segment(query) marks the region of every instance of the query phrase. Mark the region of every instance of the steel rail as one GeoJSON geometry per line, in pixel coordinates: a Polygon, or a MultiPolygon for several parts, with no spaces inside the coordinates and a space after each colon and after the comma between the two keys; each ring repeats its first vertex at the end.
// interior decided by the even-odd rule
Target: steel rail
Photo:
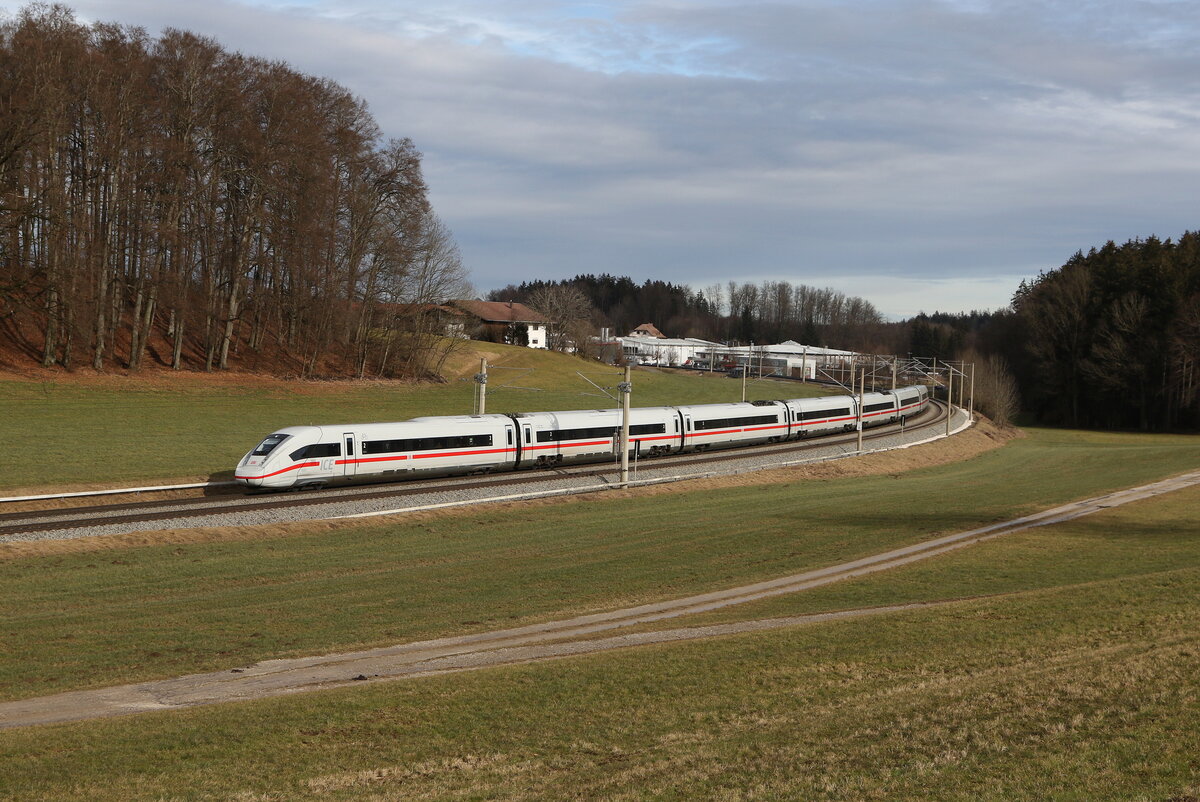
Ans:
{"type": "MultiPolygon", "coordinates": [[[[277,493],[225,494],[221,497],[146,500],[136,502],[0,514],[0,537],[5,536],[148,522],[277,509],[293,509],[350,501],[370,501],[434,493],[557,481],[565,476],[602,478],[616,473],[616,469],[586,465],[524,470],[493,479],[459,477],[449,482],[443,477],[390,483],[386,489],[373,490],[365,489],[380,484],[296,493],[277,493]]],[[[734,461],[762,455],[783,455],[854,442],[856,435],[839,434],[720,451],[670,455],[647,460],[654,469],[680,465],[694,466],[734,461]]],[[[945,420],[947,412],[942,402],[929,399],[935,414],[922,413],[914,423],[905,425],[904,431],[917,431],[936,426],[945,420]]],[[[889,423],[863,435],[871,440],[894,436],[901,426],[889,423]]]]}

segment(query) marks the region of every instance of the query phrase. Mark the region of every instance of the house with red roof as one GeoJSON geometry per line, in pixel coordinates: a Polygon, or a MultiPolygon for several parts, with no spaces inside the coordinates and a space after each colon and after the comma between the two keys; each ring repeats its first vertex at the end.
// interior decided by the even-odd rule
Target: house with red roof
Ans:
{"type": "Polygon", "coordinates": [[[476,300],[449,300],[446,305],[461,310],[474,325],[467,323],[466,332],[471,339],[521,345],[533,348],[547,349],[547,322],[544,316],[523,304],[514,302],[496,302],[476,300]]]}

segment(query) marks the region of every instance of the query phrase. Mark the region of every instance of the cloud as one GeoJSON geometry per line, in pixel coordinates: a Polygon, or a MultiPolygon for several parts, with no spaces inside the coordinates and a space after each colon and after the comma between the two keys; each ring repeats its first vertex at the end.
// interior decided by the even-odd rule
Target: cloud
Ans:
{"type": "Polygon", "coordinates": [[[144,0],[92,0],[74,5],[82,17],[144,25],[152,34],[169,25],[212,36],[228,48],[287,61],[299,69],[332,78],[366,99],[388,136],[410,136],[422,151],[434,206],[456,234],[476,284],[484,289],[527,278],[567,277],[583,272],[608,272],[694,284],[773,278],[853,289],[895,315],[916,311],[915,299],[938,297],[942,309],[1005,305],[1018,278],[1061,264],[1075,250],[1135,236],[1174,236],[1195,225],[1192,209],[1200,164],[1200,5],[1191,2],[1102,0],[1084,5],[1064,0],[780,0],[769,2],[642,0],[423,3],[374,0],[185,3],[144,0]]]}

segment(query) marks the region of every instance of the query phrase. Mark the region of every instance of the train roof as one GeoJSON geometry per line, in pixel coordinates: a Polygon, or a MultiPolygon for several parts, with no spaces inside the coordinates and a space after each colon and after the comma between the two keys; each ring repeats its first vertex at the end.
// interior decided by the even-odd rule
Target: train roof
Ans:
{"type": "Polygon", "coordinates": [[[334,424],[323,423],[294,425],[275,430],[275,433],[292,433],[309,429],[338,430],[350,432],[369,426],[392,426],[417,422],[438,421],[452,423],[466,423],[470,422],[508,420],[509,416],[502,414],[486,414],[484,415],[424,416],[396,421],[380,421],[334,424]]]}

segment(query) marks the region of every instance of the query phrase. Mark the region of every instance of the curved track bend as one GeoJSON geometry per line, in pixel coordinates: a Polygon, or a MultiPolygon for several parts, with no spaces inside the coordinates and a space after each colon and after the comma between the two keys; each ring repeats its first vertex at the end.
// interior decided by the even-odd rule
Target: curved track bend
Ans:
{"type": "MultiPolygon", "coordinates": [[[[341,501],[368,501],[436,493],[451,493],[468,489],[491,488],[554,482],[565,477],[594,477],[601,481],[613,478],[617,473],[611,465],[586,464],[548,470],[531,469],[499,476],[481,475],[452,478],[419,479],[387,484],[348,486],[333,489],[286,493],[225,493],[208,497],[149,499],[74,508],[26,511],[0,514],[0,537],[125,524],[140,524],[226,514],[318,506],[341,501]]],[[[788,456],[827,446],[855,443],[856,432],[774,444],[699,453],[681,454],[642,460],[642,469],[715,464],[745,459],[749,456],[788,456]]],[[[866,430],[863,435],[865,442],[893,436],[899,431],[914,432],[926,430],[945,424],[947,411],[943,402],[931,400],[929,409],[904,425],[892,424],[866,430]]]]}

